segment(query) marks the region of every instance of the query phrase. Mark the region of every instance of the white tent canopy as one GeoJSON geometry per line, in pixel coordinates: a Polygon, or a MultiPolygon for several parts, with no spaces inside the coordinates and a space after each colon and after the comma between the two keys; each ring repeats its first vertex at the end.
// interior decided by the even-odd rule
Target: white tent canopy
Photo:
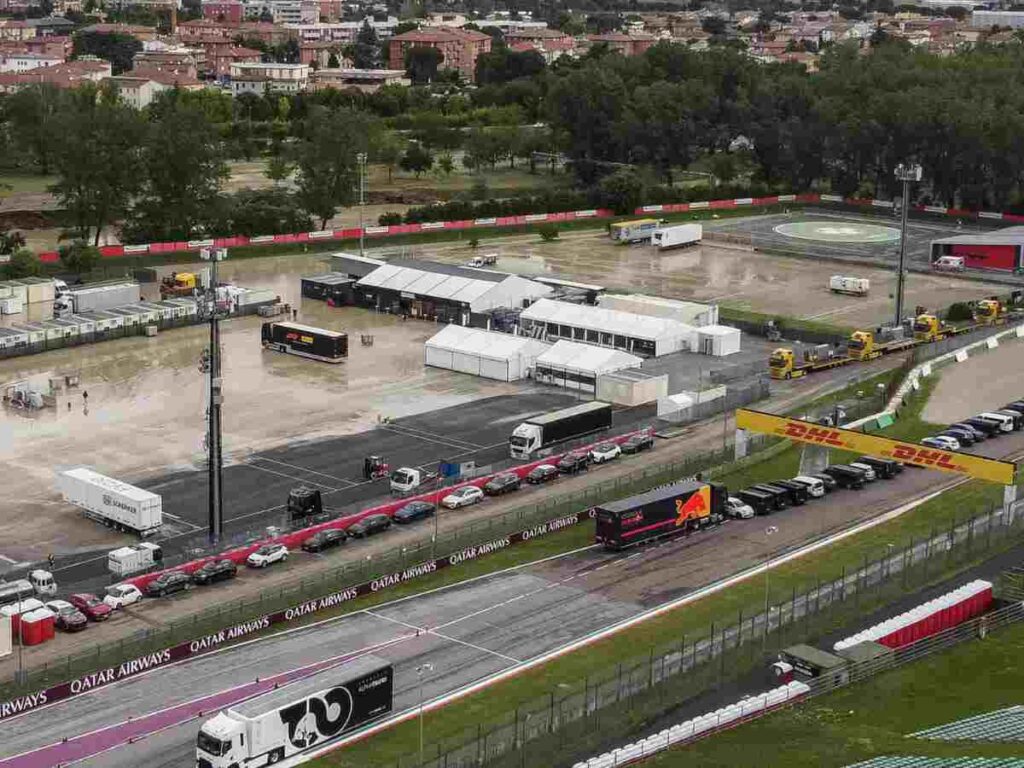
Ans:
{"type": "Polygon", "coordinates": [[[674,320],[584,305],[541,299],[522,312],[520,320],[525,332],[555,339],[560,338],[654,356],[690,349],[696,345],[697,328],[674,320]]]}
{"type": "Polygon", "coordinates": [[[678,300],[640,294],[604,294],[597,299],[601,308],[619,310],[649,316],[670,319],[686,324],[698,327],[716,324],[718,320],[718,305],[678,300]]]}
{"type": "Polygon", "coordinates": [[[639,368],[643,362],[642,358],[617,350],[562,340],[536,358],[535,377],[538,382],[555,384],[575,389],[595,390],[597,376],[626,369],[639,368]]]}
{"type": "Polygon", "coordinates": [[[425,343],[424,360],[426,365],[503,381],[511,381],[524,378],[533,367],[538,356],[550,348],[549,344],[530,338],[449,324],[425,343]]]}

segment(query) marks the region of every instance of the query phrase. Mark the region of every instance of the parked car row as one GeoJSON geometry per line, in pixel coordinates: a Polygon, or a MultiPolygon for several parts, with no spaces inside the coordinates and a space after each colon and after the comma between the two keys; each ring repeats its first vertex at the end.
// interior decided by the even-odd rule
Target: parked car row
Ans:
{"type": "Polygon", "coordinates": [[[1024,400],[1019,400],[1008,404],[999,410],[981,413],[975,416],[950,425],[939,434],[921,439],[921,444],[938,449],[957,451],[990,438],[1021,429],[1024,425],[1024,400]]]}

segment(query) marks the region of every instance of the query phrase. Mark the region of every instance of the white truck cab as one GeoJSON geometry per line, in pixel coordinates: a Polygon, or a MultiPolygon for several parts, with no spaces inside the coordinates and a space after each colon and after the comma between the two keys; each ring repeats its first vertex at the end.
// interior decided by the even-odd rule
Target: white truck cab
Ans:
{"type": "Polygon", "coordinates": [[[393,471],[390,476],[390,487],[391,491],[397,494],[406,494],[418,489],[428,482],[435,478],[437,474],[414,468],[408,467],[402,467],[393,471]]]}
{"type": "Polygon", "coordinates": [[[809,495],[815,498],[819,498],[824,496],[826,492],[824,484],[820,479],[804,475],[800,475],[793,478],[793,481],[801,484],[807,487],[809,495]]]}
{"type": "Polygon", "coordinates": [[[57,584],[52,574],[48,571],[40,569],[32,570],[28,575],[28,579],[31,584],[36,594],[45,595],[55,595],[57,591],[57,584]]]}
{"type": "Polygon", "coordinates": [[[512,458],[527,459],[531,457],[533,453],[542,446],[543,432],[541,426],[530,423],[521,423],[515,427],[510,438],[510,453],[512,458]]]}
{"type": "Polygon", "coordinates": [[[203,723],[197,737],[197,765],[201,768],[226,768],[233,765],[242,765],[249,762],[249,754],[244,744],[246,728],[243,722],[222,712],[203,723]]]}

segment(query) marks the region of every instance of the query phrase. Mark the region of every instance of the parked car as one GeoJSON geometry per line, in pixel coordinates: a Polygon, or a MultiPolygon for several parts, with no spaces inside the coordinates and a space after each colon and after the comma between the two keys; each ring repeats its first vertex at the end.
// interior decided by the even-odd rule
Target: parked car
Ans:
{"type": "Polygon", "coordinates": [[[725,512],[728,516],[739,519],[748,519],[755,517],[755,511],[753,507],[745,503],[739,498],[731,496],[727,498],[725,506],[725,512]]]}
{"type": "Polygon", "coordinates": [[[44,605],[55,614],[55,626],[59,629],[69,632],[77,632],[85,629],[88,623],[86,615],[69,602],[61,600],[51,600],[44,605]]]}
{"type": "Polygon", "coordinates": [[[966,422],[959,422],[951,425],[946,430],[953,429],[962,430],[968,432],[976,443],[984,441],[988,438],[988,432],[978,428],[966,422]]]}
{"type": "Polygon", "coordinates": [[[783,488],[770,484],[764,483],[751,486],[750,490],[758,491],[770,497],[773,501],[774,509],[779,510],[786,508],[791,504],[789,491],[783,488]]]}
{"type": "Polygon", "coordinates": [[[139,588],[132,584],[120,584],[107,587],[103,602],[110,606],[114,610],[130,605],[141,600],[143,596],[139,588]]]}
{"type": "Polygon", "coordinates": [[[559,461],[557,465],[560,472],[564,474],[575,474],[588,468],[590,461],[589,453],[585,451],[570,451],[563,456],[559,461]]]}
{"type": "Polygon", "coordinates": [[[622,451],[618,444],[611,442],[607,442],[596,445],[590,452],[590,460],[595,464],[599,464],[614,460],[620,456],[622,451]]]}
{"type": "Polygon", "coordinates": [[[819,473],[811,473],[808,477],[822,481],[826,494],[830,493],[838,487],[836,480],[829,474],[823,472],[819,473]]]}
{"type": "Polygon", "coordinates": [[[211,560],[192,573],[193,583],[200,585],[206,585],[217,581],[226,580],[235,577],[237,570],[236,564],[233,561],[226,559],[215,561],[211,560]]]}
{"type": "Polygon", "coordinates": [[[996,415],[1005,416],[1011,420],[1013,430],[1017,431],[1024,427],[1024,413],[1010,408],[1004,408],[992,412],[996,415]]]}
{"type": "Polygon", "coordinates": [[[1024,415],[1024,400],[1018,400],[1007,404],[1000,410],[1010,410],[1015,411],[1024,415]]]}
{"type": "Polygon", "coordinates": [[[956,451],[960,449],[960,442],[954,438],[946,436],[933,436],[921,439],[920,444],[930,447],[950,451],[956,451]]]}
{"type": "Polygon", "coordinates": [[[904,470],[902,464],[894,460],[869,456],[862,456],[855,461],[854,465],[865,465],[873,469],[877,477],[884,479],[891,479],[904,470]]]}
{"type": "Polygon", "coordinates": [[[151,597],[162,597],[176,592],[190,589],[192,585],[192,579],[190,575],[181,571],[169,571],[159,576],[147,585],[146,590],[147,595],[151,597]]]}
{"type": "Polygon", "coordinates": [[[801,483],[797,483],[790,480],[776,480],[770,484],[788,491],[790,503],[795,506],[805,504],[811,497],[808,487],[801,483]]]}
{"type": "Polygon", "coordinates": [[[1017,427],[1018,420],[1012,416],[992,411],[978,414],[977,418],[990,421],[997,423],[1001,432],[1008,433],[1014,431],[1017,427]]]}
{"type": "Polygon", "coordinates": [[[776,509],[775,499],[767,494],[751,489],[744,489],[737,492],[736,497],[753,509],[756,515],[765,515],[770,514],[776,509]]]}
{"type": "Polygon", "coordinates": [[[822,498],[827,492],[826,484],[821,478],[805,475],[801,475],[792,478],[792,482],[798,483],[804,485],[808,490],[810,497],[815,498],[822,498]]]}
{"type": "Polygon", "coordinates": [[[319,552],[343,544],[349,536],[343,529],[332,528],[321,530],[306,539],[302,542],[301,547],[304,551],[311,552],[319,552]]]}
{"type": "Polygon", "coordinates": [[[865,476],[865,480],[868,482],[873,482],[879,477],[874,468],[867,464],[857,461],[849,462],[849,466],[850,466],[863,472],[865,476]]]}
{"type": "Polygon", "coordinates": [[[484,485],[483,490],[487,495],[501,495],[513,491],[518,490],[521,482],[519,477],[515,473],[509,472],[499,474],[494,477],[484,485]]]}
{"type": "Polygon", "coordinates": [[[107,620],[114,609],[99,599],[96,595],[88,593],[79,593],[70,596],[68,600],[71,604],[87,617],[88,620],[97,622],[107,620]]]}
{"type": "Polygon", "coordinates": [[[559,471],[556,466],[548,464],[544,464],[534,467],[526,476],[526,481],[531,484],[542,484],[552,480],[559,476],[559,471]]]}
{"type": "Polygon", "coordinates": [[[641,433],[633,435],[620,445],[622,453],[627,454],[634,454],[649,449],[653,448],[654,442],[653,435],[646,431],[641,433]]]}
{"type": "Polygon", "coordinates": [[[833,478],[839,488],[860,489],[864,486],[866,480],[866,476],[864,472],[858,469],[848,465],[839,464],[826,467],[823,472],[833,478]]]}
{"type": "Polygon", "coordinates": [[[413,501],[399,509],[393,514],[393,522],[400,524],[409,523],[421,519],[432,517],[435,513],[435,506],[429,502],[418,500],[413,501]]]}
{"type": "Polygon", "coordinates": [[[455,509],[471,505],[481,501],[484,497],[484,493],[480,488],[473,486],[464,486],[457,489],[443,498],[441,504],[448,509],[455,509]]]}
{"type": "Polygon", "coordinates": [[[265,545],[250,554],[247,559],[247,564],[252,567],[256,567],[263,568],[277,562],[283,562],[287,559],[289,552],[287,548],[282,544],[277,543],[265,545]]]}
{"type": "Polygon", "coordinates": [[[939,437],[950,437],[957,440],[962,447],[973,445],[976,441],[975,435],[965,427],[961,428],[955,427],[949,427],[937,435],[939,437]]]}
{"type": "Polygon", "coordinates": [[[390,528],[392,521],[388,515],[382,514],[374,514],[365,517],[347,527],[346,531],[350,537],[362,538],[382,532],[390,528]]]}
{"type": "Polygon", "coordinates": [[[971,417],[963,420],[963,422],[985,433],[986,437],[990,438],[1001,434],[1001,427],[999,423],[989,420],[977,417],[971,417]]]}

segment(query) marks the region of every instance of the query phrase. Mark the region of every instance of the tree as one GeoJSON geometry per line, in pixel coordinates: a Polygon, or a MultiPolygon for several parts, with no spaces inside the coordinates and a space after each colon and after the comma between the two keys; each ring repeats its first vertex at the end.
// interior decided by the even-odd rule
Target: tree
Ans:
{"type": "Polygon", "coordinates": [[[73,56],[78,57],[85,55],[93,55],[111,62],[113,74],[117,75],[132,69],[134,54],[142,50],[142,43],[133,36],[122,33],[114,33],[83,31],[75,34],[73,38],[73,56]]]}
{"type": "Polygon", "coordinates": [[[384,165],[388,171],[388,183],[391,184],[393,179],[393,171],[402,158],[406,143],[394,133],[388,132],[380,135],[373,148],[373,155],[377,161],[384,165]]]}
{"type": "Polygon", "coordinates": [[[62,112],[64,103],[69,95],[49,84],[23,88],[6,99],[6,109],[14,145],[34,159],[40,173],[49,175],[54,154],[64,142],[62,137],[64,126],[62,112]]]}
{"type": "Polygon", "coordinates": [[[503,83],[521,78],[531,78],[536,76],[544,70],[545,64],[543,57],[536,51],[516,52],[502,46],[489,52],[479,55],[475,66],[476,82],[481,85],[503,83]]]}
{"type": "Polygon", "coordinates": [[[267,161],[265,175],[274,182],[275,186],[289,178],[295,169],[294,165],[286,155],[280,154],[271,156],[267,161]]]}
{"type": "Polygon", "coordinates": [[[242,235],[250,237],[271,234],[286,233],[311,230],[313,224],[310,218],[297,204],[294,193],[278,187],[271,189],[242,189],[233,195],[225,196],[226,225],[222,233],[226,235],[242,235]]]}
{"type": "Polygon", "coordinates": [[[356,38],[353,54],[354,66],[359,69],[375,69],[379,67],[379,60],[381,48],[380,40],[375,29],[370,25],[369,20],[365,19],[356,38]]]}
{"type": "Polygon", "coordinates": [[[322,230],[340,207],[353,203],[358,178],[356,153],[367,152],[376,127],[365,113],[349,109],[341,109],[331,112],[320,106],[311,112],[300,128],[301,137],[293,148],[292,154],[296,167],[296,201],[302,210],[319,220],[322,230]]]}
{"type": "Polygon", "coordinates": [[[334,51],[331,51],[328,58],[327,67],[331,69],[335,69],[340,68],[340,61],[337,55],[334,51]]]}
{"type": "Polygon", "coordinates": [[[17,231],[12,231],[8,225],[4,224],[0,224],[0,257],[8,257],[17,250],[25,247],[25,239],[22,233],[17,231]]]}
{"type": "Polygon", "coordinates": [[[603,178],[599,183],[597,192],[600,203],[603,207],[609,207],[619,214],[630,214],[641,204],[645,186],[642,179],[637,175],[636,171],[630,168],[622,168],[603,178]]]}
{"type": "Polygon", "coordinates": [[[715,16],[707,16],[700,20],[701,27],[704,32],[712,36],[721,36],[725,34],[726,30],[726,22],[723,18],[715,16]]]}
{"type": "Polygon", "coordinates": [[[436,165],[441,174],[447,177],[454,171],[454,161],[451,153],[446,151],[439,155],[436,165]]]}
{"type": "Polygon", "coordinates": [[[22,248],[14,252],[7,263],[3,265],[3,270],[4,276],[8,279],[18,279],[26,277],[37,276],[42,273],[42,265],[37,256],[32,251],[22,248]]]}
{"type": "Polygon", "coordinates": [[[400,161],[400,167],[407,172],[413,172],[418,179],[422,173],[430,170],[433,165],[433,158],[429,151],[418,142],[412,142],[408,146],[400,161]]]}
{"type": "Polygon", "coordinates": [[[412,81],[416,85],[428,84],[436,78],[440,64],[443,62],[443,54],[435,48],[427,46],[413,46],[406,51],[404,60],[407,73],[412,81]]]}
{"type": "Polygon", "coordinates": [[[541,238],[545,242],[550,242],[559,238],[559,231],[557,225],[550,223],[546,223],[539,226],[537,230],[541,238]]]}
{"type": "Polygon", "coordinates": [[[101,254],[98,248],[81,240],[76,240],[70,244],[62,246],[57,250],[62,266],[80,277],[93,271],[101,260],[101,254]]]}
{"type": "Polygon", "coordinates": [[[132,108],[116,102],[98,101],[94,89],[87,88],[76,94],[73,105],[66,114],[65,140],[55,153],[53,166],[58,179],[50,188],[71,218],[77,238],[86,242],[93,231],[93,244],[98,244],[103,227],[123,218],[140,186],[140,142],[143,135],[143,125],[138,115],[132,108]]]}

